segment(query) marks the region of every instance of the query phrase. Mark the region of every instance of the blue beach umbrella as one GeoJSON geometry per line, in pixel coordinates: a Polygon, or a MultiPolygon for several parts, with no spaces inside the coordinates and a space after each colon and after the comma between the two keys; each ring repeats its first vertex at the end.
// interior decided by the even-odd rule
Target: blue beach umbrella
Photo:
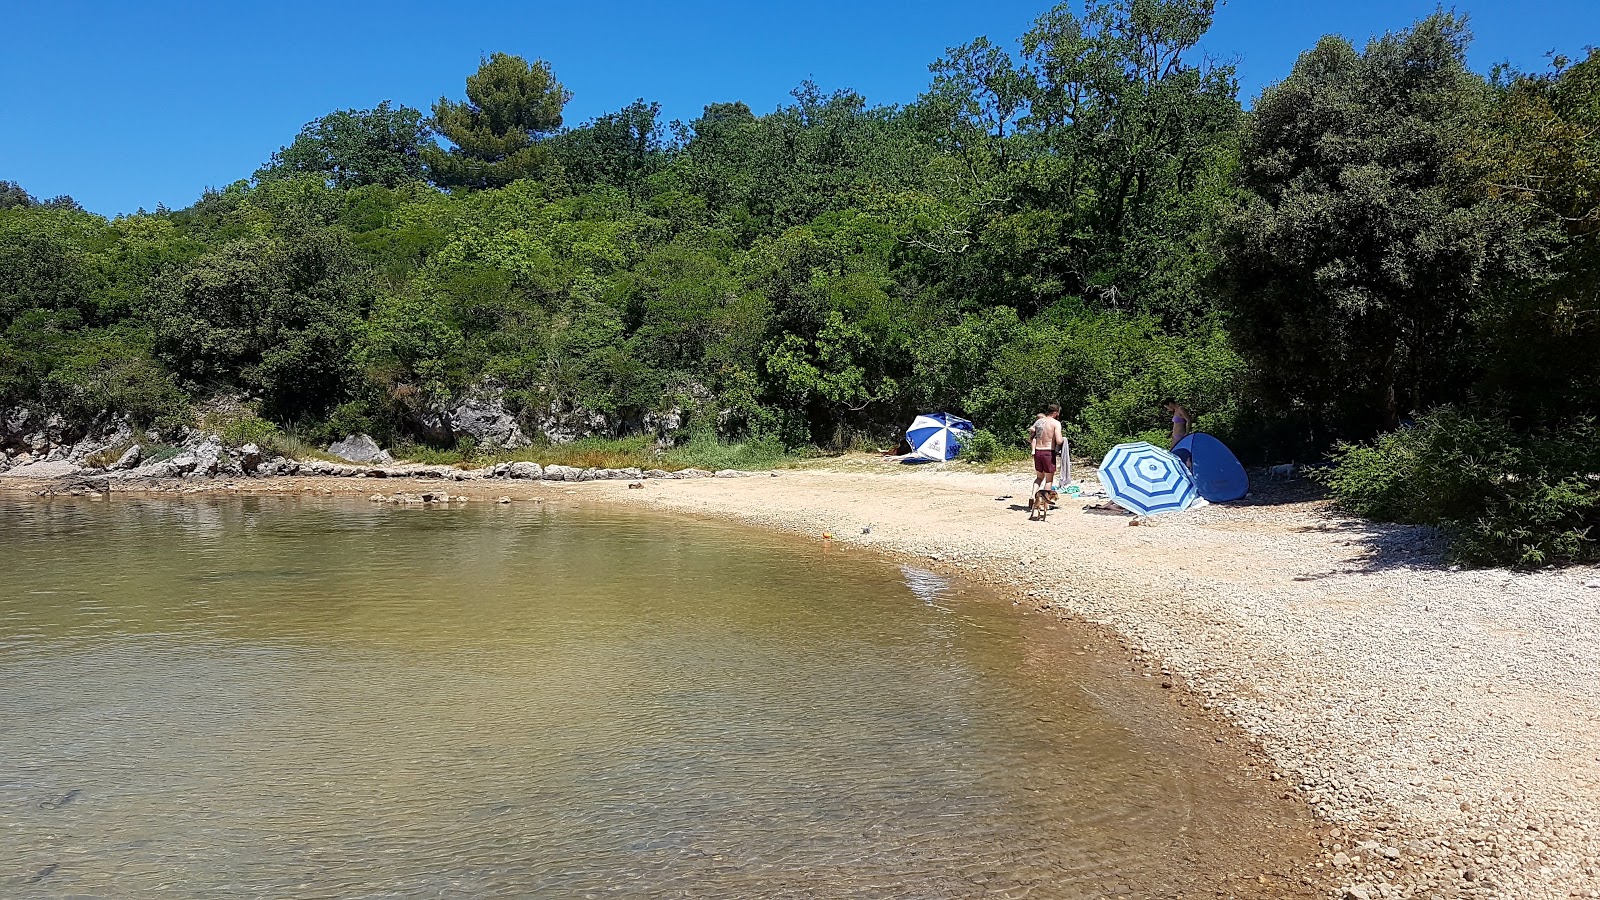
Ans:
{"type": "Polygon", "coordinates": [[[943,461],[955,458],[959,450],[960,443],[974,432],[972,422],[944,413],[919,414],[908,429],[906,435],[911,457],[931,461],[943,461]]]}
{"type": "Polygon", "coordinates": [[[1170,452],[1145,442],[1116,445],[1105,457],[1099,469],[1101,481],[1109,497],[1124,508],[1144,516],[1186,510],[1198,496],[1196,486],[1185,464],[1170,452]]]}

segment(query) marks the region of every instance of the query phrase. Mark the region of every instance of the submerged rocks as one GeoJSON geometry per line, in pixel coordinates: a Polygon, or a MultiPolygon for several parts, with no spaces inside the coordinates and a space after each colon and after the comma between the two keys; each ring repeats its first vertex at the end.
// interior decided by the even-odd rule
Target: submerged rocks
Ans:
{"type": "Polygon", "coordinates": [[[381,465],[391,465],[394,461],[392,456],[377,445],[373,438],[365,434],[352,434],[328,447],[326,452],[351,462],[381,465]]]}
{"type": "Polygon", "coordinates": [[[59,496],[63,495],[99,497],[110,491],[110,480],[105,476],[68,475],[55,480],[37,492],[38,496],[59,496]]]}

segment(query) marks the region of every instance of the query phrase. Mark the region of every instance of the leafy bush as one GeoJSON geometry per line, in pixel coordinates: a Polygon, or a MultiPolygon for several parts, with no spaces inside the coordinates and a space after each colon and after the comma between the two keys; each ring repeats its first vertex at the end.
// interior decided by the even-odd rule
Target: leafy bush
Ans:
{"type": "Polygon", "coordinates": [[[977,429],[971,436],[960,443],[959,458],[976,463],[987,463],[995,460],[1002,451],[1002,443],[994,434],[986,429],[977,429]]]}
{"type": "Polygon", "coordinates": [[[216,432],[229,446],[240,446],[253,443],[265,447],[271,447],[283,436],[281,430],[274,424],[258,417],[252,413],[245,412],[222,425],[216,432]]]}
{"type": "Polygon", "coordinates": [[[722,469],[758,469],[769,468],[783,461],[788,454],[781,442],[772,436],[754,438],[741,442],[720,441],[710,434],[698,434],[687,443],[666,452],[662,461],[666,464],[658,467],[670,470],[682,468],[698,468],[714,471],[722,469]]]}
{"type": "Polygon", "coordinates": [[[1423,416],[1414,427],[1388,433],[1367,444],[1341,445],[1334,453],[1334,466],[1320,475],[1342,506],[1360,515],[1386,521],[1440,526],[1452,534],[1452,556],[1471,564],[1504,564],[1524,567],[1600,560],[1600,428],[1590,419],[1530,434],[1518,433],[1500,417],[1443,407],[1423,416]]]}

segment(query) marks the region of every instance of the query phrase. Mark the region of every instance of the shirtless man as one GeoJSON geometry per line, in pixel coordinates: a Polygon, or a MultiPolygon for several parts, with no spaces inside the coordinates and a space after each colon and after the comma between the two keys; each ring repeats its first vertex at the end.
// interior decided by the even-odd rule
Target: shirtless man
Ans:
{"type": "Polygon", "coordinates": [[[1052,483],[1056,471],[1057,457],[1065,440],[1059,422],[1060,406],[1056,403],[1050,403],[1035,421],[1030,431],[1035,467],[1035,478],[1033,489],[1035,493],[1052,483]]]}

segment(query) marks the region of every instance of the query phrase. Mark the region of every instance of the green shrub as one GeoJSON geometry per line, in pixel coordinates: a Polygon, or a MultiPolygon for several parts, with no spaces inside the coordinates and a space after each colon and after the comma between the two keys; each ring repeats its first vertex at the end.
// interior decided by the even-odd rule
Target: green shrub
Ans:
{"type": "Polygon", "coordinates": [[[1470,565],[1502,564],[1525,567],[1600,560],[1600,429],[1589,419],[1530,434],[1517,433],[1501,418],[1443,407],[1424,416],[1412,427],[1383,435],[1368,444],[1340,445],[1333,454],[1334,466],[1319,476],[1342,506],[1362,516],[1385,521],[1439,526],[1452,536],[1451,556],[1470,565]]]}
{"type": "Polygon", "coordinates": [[[994,461],[1002,450],[1002,444],[994,434],[986,429],[977,429],[971,436],[961,442],[959,453],[961,459],[977,463],[986,463],[994,461]]]}
{"type": "Polygon", "coordinates": [[[282,437],[282,433],[276,425],[251,414],[236,418],[219,432],[220,437],[230,446],[239,446],[252,443],[262,446],[272,446],[282,437]]]}
{"type": "Polygon", "coordinates": [[[714,471],[725,469],[762,469],[774,466],[785,460],[788,455],[781,441],[774,436],[757,437],[741,442],[720,441],[709,434],[698,434],[687,443],[667,451],[662,460],[667,464],[658,467],[669,469],[698,468],[714,471]]]}

